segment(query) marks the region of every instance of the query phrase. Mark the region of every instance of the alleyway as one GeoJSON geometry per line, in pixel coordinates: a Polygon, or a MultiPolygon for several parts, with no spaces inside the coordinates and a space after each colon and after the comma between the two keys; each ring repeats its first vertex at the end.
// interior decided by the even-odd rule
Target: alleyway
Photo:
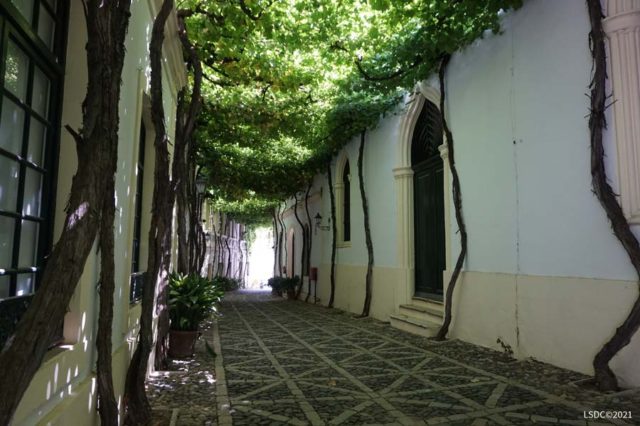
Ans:
{"type": "MultiPolygon", "coordinates": [[[[158,399],[165,408],[177,408],[184,413],[174,412],[174,424],[233,424],[237,425],[306,424],[425,424],[490,425],[567,424],[572,425],[603,424],[584,420],[585,410],[632,410],[634,415],[640,415],[637,391],[605,396],[573,383],[587,378],[582,375],[532,361],[516,362],[506,355],[456,341],[437,343],[392,329],[386,324],[367,319],[356,319],[340,311],[272,298],[265,293],[239,293],[226,297],[218,324],[204,335],[218,353],[209,370],[215,370],[215,383],[201,365],[178,380],[184,383],[187,376],[192,376],[192,391],[177,404],[167,393],[158,399]]],[[[152,387],[158,396],[168,389],[161,379],[154,379],[152,387]]],[[[205,351],[200,351],[199,357],[206,357],[205,351]]],[[[174,394],[185,393],[178,388],[174,394]]]]}

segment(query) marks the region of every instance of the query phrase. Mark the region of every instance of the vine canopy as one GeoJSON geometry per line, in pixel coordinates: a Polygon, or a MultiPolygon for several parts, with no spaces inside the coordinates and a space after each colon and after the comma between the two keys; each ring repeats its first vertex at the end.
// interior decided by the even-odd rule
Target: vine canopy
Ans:
{"type": "Polygon", "coordinates": [[[246,222],[257,223],[265,220],[277,204],[303,188],[347,142],[364,130],[374,128],[382,116],[397,112],[403,96],[435,70],[443,56],[459,50],[485,35],[499,33],[501,17],[508,9],[521,7],[522,0],[409,0],[226,0],[206,1],[186,0],[179,5],[204,68],[203,107],[196,134],[198,161],[208,180],[208,193],[220,211],[232,213],[246,222]]]}

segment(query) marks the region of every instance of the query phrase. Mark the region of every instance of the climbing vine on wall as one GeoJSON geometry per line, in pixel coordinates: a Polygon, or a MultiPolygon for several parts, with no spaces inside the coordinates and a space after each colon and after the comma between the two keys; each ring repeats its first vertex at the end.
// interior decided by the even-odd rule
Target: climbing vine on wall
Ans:
{"type": "MultiPolygon", "coordinates": [[[[631,229],[617,200],[616,196],[608,182],[604,160],[603,131],[606,127],[605,111],[606,93],[606,80],[607,76],[606,65],[605,35],[602,24],[602,8],[599,0],[587,0],[591,27],[589,42],[593,59],[593,74],[591,83],[589,128],[590,132],[591,161],[590,165],[593,191],[606,213],[615,236],[620,241],[640,279],[640,244],[631,229]]],[[[617,380],[615,375],[608,365],[612,358],[623,348],[629,344],[632,337],[640,327],[640,295],[624,321],[615,331],[613,335],[603,346],[596,355],[593,361],[596,385],[602,390],[617,390],[618,386],[617,380]]]]}

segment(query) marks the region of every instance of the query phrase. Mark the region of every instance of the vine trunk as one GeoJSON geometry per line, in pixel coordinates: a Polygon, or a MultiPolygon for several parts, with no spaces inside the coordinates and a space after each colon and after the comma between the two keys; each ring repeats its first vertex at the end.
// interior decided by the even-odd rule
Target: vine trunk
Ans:
{"type": "Polygon", "coordinates": [[[440,110],[443,129],[445,134],[448,153],[448,158],[452,180],[453,203],[455,211],[455,215],[460,235],[461,249],[447,288],[445,298],[445,308],[443,325],[439,330],[435,338],[437,340],[444,340],[448,333],[452,317],[452,305],[453,293],[464,263],[467,251],[467,242],[468,238],[462,210],[462,197],[459,177],[455,161],[453,135],[447,124],[445,110],[445,99],[446,95],[445,82],[445,73],[451,56],[447,53],[442,60],[439,70],[440,94],[440,110]]]}
{"type": "MultiPolygon", "coordinates": [[[[307,234],[303,224],[299,216],[297,211],[298,203],[297,194],[294,194],[294,204],[293,208],[295,217],[297,221],[301,228],[302,238],[301,263],[301,270],[300,283],[295,293],[295,297],[296,301],[299,297],[303,286],[303,279],[305,271],[305,254],[307,247],[307,234]]],[[[295,263],[295,253],[293,253],[292,256],[295,263]]]]}
{"type": "Polygon", "coordinates": [[[307,294],[305,300],[307,303],[310,296],[311,290],[310,276],[311,262],[312,235],[311,230],[311,219],[308,202],[309,200],[309,196],[312,186],[312,181],[310,181],[305,195],[305,209],[307,220],[308,225],[305,229],[307,236],[307,246],[305,254],[306,258],[306,275],[309,277],[308,282],[307,294]]]}
{"type": "Polygon", "coordinates": [[[169,168],[168,139],[164,119],[165,115],[162,98],[162,51],[165,24],[174,5],[172,0],[164,0],[153,25],[149,48],[151,73],[151,115],[155,133],[154,145],[155,155],[154,187],[152,202],[152,211],[149,235],[149,250],[143,290],[138,343],[127,372],[124,397],[126,408],[125,425],[147,425],[151,419],[151,408],[146,394],[145,383],[148,364],[153,345],[153,309],[156,293],[161,294],[168,285],[168,272],[171,256],[172,215],[174,199],[174,190],[167,190],[170,186],[169,168]]]}
{"type": "Polygon", "coordinates": [[[331,164],[327,163],[327,174],[330,197],[331,210],[332,244],[331,262],[330,281],[330,296],[328,304],[328,308],[333,308],[335,295],[336,279],[335,269],[336,267],[335,259],[336,259],[337,244],[336,203],[332,180],[331,168],[331,164]]]}
{"type": "MultiPolygon", "coordinates": [[[[621,243],[640,278],[640,244],[632,231],[614,192],[608,182],[604,161],[605,154],[603,144],[603,131],[606,127],[605,111],[606,107],[606,59],[605,36],[602,24],[602,12],[600,0],[587,0],[591,29],[589,41],[593,60],[593,73],[590,89],[590,116],[589,121],[591,156],[591,173],[593,190],[609,220],[614,234],[621,243]]],[[[600,390],[607,391],[618,390],[617,378],[609,366],[611,359],[623,348],[629,344],[631,339],[640,327],[640,296],[638,296],[630,312],[623,322],[615,331],[613,335],[598,352],[594,358],[593,363],[595,375],[595,383],[600,390]]]]}
{"type": "Polygon", "coordinates": [[[365,298],[363,306],[362,317],[369,316],[372,297],[372,276],[374,260],[374,252],[371,235],[370,221],[368,203],[366,195],[365,186],[363,175],[363,167],[364,147],[366,139],[366,132],[364,129],[361,133],[357,166],[358,166],[359,187],[362,201],[362,205],[364,218],[365,238],[368,257],[367,269],[365,281],[365,298]]]}

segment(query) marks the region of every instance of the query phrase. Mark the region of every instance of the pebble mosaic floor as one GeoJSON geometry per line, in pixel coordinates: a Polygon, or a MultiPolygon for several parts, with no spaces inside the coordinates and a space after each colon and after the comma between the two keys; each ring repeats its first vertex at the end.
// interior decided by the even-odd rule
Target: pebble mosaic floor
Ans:
{"type": "MultiPolygon", "coordinates": [[[[576,384],[587,377],[533,361],[517,362],[504,354],[454,340],[438,343],[393,329],[389,325],[370,319],[359,319],[338,310],[272,298],[264,293],[238,293],[228,296],[222,306],[220,319],[204,334],[217,356],[208,361],[196,362],[208,356],[200,344],[199,354],[181,376],[152,378],[154,405],[174,409],[173,424],[268,425],[414,425],[437,424],[464,425],[519,425],[542,424],[585,425],[610,424],[603,420],[585,420],[584,412],[590,410],[631,410],[633,415],[640,416],[640,394],[634,390],[606,396],[576,384]],[[180,403],[170,403],[183,391],[166,392],[166,384],[170,381],[188,383],[190,389],[180,403]]],[[[613,424],[636,424],[634,419],[628,420],[613,424]]]]}

